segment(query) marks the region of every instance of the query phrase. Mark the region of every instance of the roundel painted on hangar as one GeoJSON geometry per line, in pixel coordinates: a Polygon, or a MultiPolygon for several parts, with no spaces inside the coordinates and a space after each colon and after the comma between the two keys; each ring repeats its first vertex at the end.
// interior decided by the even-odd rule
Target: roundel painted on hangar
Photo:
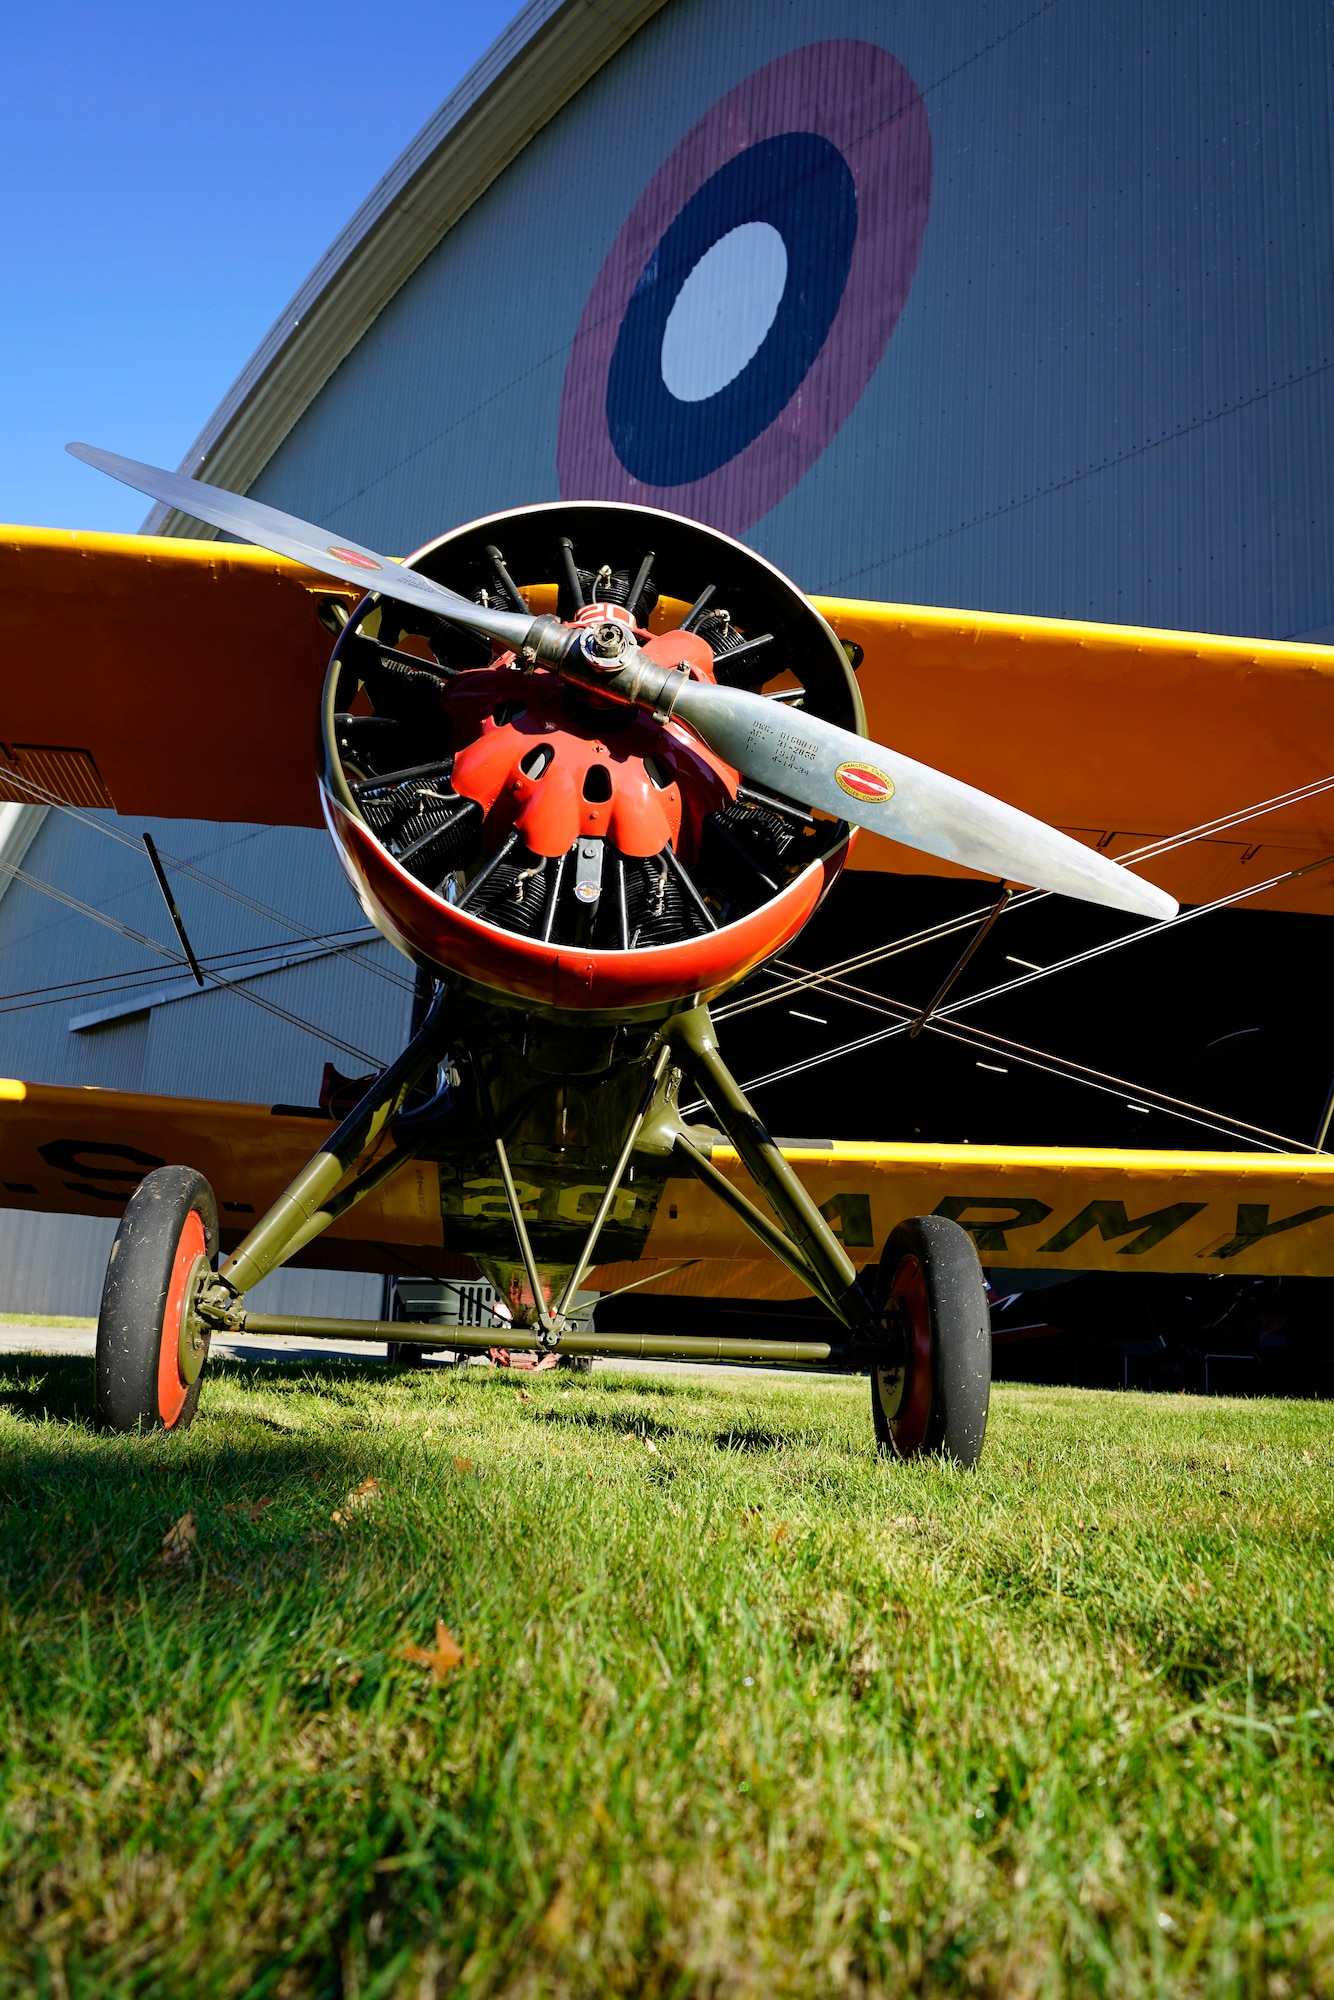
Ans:
{"type": "Polygon", "coordinates": [[[925,109],[912,77],[889,52],[866,42],[841,40],[812,44],[764,66],[725,95],[678,145],[632,208],[592,288],[575,338],[564,384],[558,432],[558,472],[563,496],[629,500],[668,507],[740,535],[782,499],[820,457],[863,393],[899,320],[917,267],[931,195],[931,145],[925,109]]]}

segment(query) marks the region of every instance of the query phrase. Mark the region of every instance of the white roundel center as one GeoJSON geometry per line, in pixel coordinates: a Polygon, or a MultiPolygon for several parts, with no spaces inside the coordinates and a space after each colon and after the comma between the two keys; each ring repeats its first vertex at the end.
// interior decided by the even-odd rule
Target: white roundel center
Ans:
{"type": "Polygon", "coordinates": [[[789,261],[781,234],[766,222],[744,222],[714,243],[690,272],[673,305],[663,335],[660,370],[667,390],[680,401],[697,402],[716,394],[741,373],[759,349],[776,317],[786,282],[789,261]]]}

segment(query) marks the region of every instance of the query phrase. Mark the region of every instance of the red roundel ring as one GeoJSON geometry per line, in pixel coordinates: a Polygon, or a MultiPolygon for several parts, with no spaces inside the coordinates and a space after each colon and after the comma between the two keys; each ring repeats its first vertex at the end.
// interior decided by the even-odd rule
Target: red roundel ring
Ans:
{"type": "Polygon", "coordinates": [[[763,67],[723,97],[672,152],[627,218],[590,293],[567,366],[556,447],[561,494],[566,498],[619,500],[664,507],[740,536],[784,497],[819,458],[865,390],[900,317],[918,263],[930,200],[931,146],[925,109],[913,80],[892,54],[872,44],[842,39],[809,45],[763,67]],[[752,334],[730,361],[690,349],[708,349],[721,265],[713,264],[715,292],[690,319],[705,268],[731,245],[737,306],[760,312],[752,334]],[[753,293],[758,282],[773,288],[769,306],[756,308],[753,293]]]}
{"type": "Polygon", "coordinates": [[[370,571],[379,570],[382,566],[379,562],[352,549],[334,545],[329,547],[328,554],[352,566],[370,571]]]}

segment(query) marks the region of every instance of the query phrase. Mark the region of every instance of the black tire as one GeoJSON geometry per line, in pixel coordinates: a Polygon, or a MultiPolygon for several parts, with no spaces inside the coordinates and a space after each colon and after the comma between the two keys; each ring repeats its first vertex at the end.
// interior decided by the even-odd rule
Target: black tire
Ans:
{"type": "Polygon", "coordinates": [[[187,1289],[200,1257],[213,1266],[219,1246],[217,1203],[208,1182],[192,1169],[168,1165],[146,1176],[129,1200],[111,1252],[101,1303],[96,1343],[95,1402],[99,1426],[113,1432],[187,1429],[195,1416],[202,1382],[202,1366],[191,1383],[179,1373],[178,1342],[187,1289]]]}
{"type": "Polygon", "coordinates": [[[891,1233],[880,1262],[875,1305],[879,1313],[901,1312],[907,1352],[903,1367],[873,1368],[871,1385],[874,1426],[880,1449],[904,1459],[928,1456],[949,1458],[966,1467],[977,1463],[985,1437],[991,1377],[991,1330],[985,1285],[974,1242],[956,1222],[937,1215],[906,1220],[891,1233]]]}

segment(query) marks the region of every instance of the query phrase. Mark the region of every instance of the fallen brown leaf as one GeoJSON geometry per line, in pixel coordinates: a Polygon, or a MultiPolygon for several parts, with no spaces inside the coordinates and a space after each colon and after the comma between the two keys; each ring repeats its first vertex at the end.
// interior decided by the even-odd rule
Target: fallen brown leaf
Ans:
{"type": "Polygon", "coordinates": [[[471,1473],[474,1469],[474,1463],[470,1458],[455,1456],[454,1464],[457,1471],[462,1474],[471,1473]]]}
{"type": "Polygon", "coordinates": [[[788,1532],[788,1524],[785,1522],[779,1522],[774,1530],[773,1539],[775,1545],[787,1538],[788,1532]]]}
{"type": "Polygon", "coordinates": [[[268,1508],[275,1504],[275,1496],[266,1496],[257,1501],[248,1500],[225,1503],[223,1512],[231,1515],[242,1514],[253,1523],[258,1522],[268,1508]]]}
{"type": "Polygon", "coordinates": [[[162,1543],[159,1560],[164,1567],[181,1567],[190,1565],[194,1548],[197,1544],[197,1526],[194,1511],[187,1511],[169,1529],[162,1543]]]}
{"type": "Polygon", "coordinates": [[[339,1526],[347,1525],[354,1515],[367,1509],[379,1498],[384,1488],[374,1476],[370,1476],[346,1494],[340,1508],[332,1513],[331,1519],[339,1526]]]}
{"type": "Polygon", "coordinates": [[[433,1649],[406,1642],[399,1648],[400,1655],[409,1662],[429,1667],[433,1684],[440,1685],[449,1673],[460,1665],[463,1659],[462,1650],[442,1621],[436,1620],[435,1641],[433,1649]]]}
{"type": "Polygon", "coordinates": [[[516,1399],[523,1403],[531,1403],[533,1399],[530,1393],[522,1389],[515,1389],[516,1399]]]}
{"type": "Polygon", "coordinates": [[[658,1453],[658,1448],[655,1442],[646,1437],[642,1440],[647,1451],[656,1454],[658,1453]]]}

